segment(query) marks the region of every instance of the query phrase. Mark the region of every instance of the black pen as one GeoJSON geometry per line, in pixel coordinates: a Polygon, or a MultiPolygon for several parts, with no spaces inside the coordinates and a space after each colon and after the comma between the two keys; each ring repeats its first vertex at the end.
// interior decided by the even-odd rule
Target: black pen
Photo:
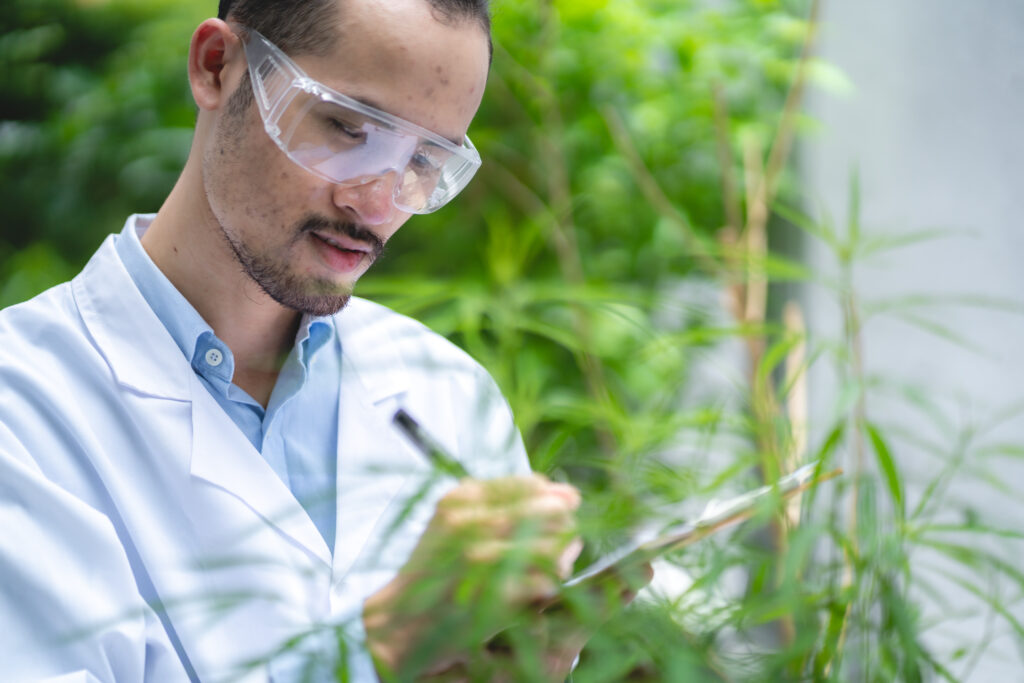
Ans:
{"type": "Polygon", "coordinates": [[[398,408],[393,417],[393,422],[419,451],[425,455],[440,471],[456,478],[465,478],[470,476],[461,463],[445,451],[443,447],[413,418],[404,409],[398,408]]]}

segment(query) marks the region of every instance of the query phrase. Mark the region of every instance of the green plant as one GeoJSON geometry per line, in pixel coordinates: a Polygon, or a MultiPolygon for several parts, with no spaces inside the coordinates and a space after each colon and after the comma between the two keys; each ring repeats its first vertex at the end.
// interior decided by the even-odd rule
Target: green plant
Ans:
{"type": "MultiPolygon", "coordinates": [[[[585,493],[580,527],[589,544],[583,562],[617,544],[639,521],[660,514],[686,514],[713,495],[770,481],[806,459],[844,465],[847,475],[789,506],[778,503],[738,529],[668,558],[693,580],[689,588],[639,604],[604,623],[585,652],[574,680],[912,680],[962,677],[984,653],[985,639],[938,652],[923,643],[929,628],[920,604],[942,572],[977,598],[974,605],[1024,640],[1024,629],[1007,605],[1020,598],[1024,576],[1004,555],[968,540],[976,536],[1021,541],[1021,530],[988,524],[948,497],[949,481],[960,476],[990,477],[988,460],[1022,456],[1021,445],[992,442],[988,435],[999,421],[1020,417],[1019,405],[982,423],[959,426],[928,393],[865,373],[861,328],[872,316],[897,315],[955,342],[956,335],[915,312],[924,299],[862,304],[855,295],[853,270],[879,252],[936,236],[922,233],[883,237],[861,231],[855,183],[845,231],[791,209],[803,201],[788,158],[797,134],[809,125],[800,108],[804,84],[842,79],[813,52],[818,3],[807,0],[494,0],[495,59],[487,97],[471,133],[485,160],[480,175],[457,202],[404,228],[358,292],[420,318],[470,351],[491,370],[511,402],[536,470],[574,483],[585,493]],[[831,248],[841,276],[832,283],[770,247],[785,222],[831,248]],[[806,326],[790,295],[797,287],[825,287],[843,312],[844,334],[834,340],[806,326]],[[935,454],[940,472],[920,491],[911,491],[899,455],[908,442],[935,454]],[[831,406],[824,423],[809,424],[806,373],[821,366],[835,367],[838,391],[812,400],[831,406]],[[928,429],[885,423],[868,409],[878,394],[915,405],[928,429]],[[708,366],[721,348],[730,349],[724,381],[705,386],[708,366]],[[926,560],[928,550],[950,560],[934,570],[926,560]]],[[[11,304],[71,275],[106,234],[119,229],[126,213],[158,209],[187,153],[193,116],[182,62],[190,29],[213,10],[212,2],[12,0],[0,7],[0,197],[9,211],[0,233],[0,305],[11,304]]]]}
{"type": "Polygon", "coordinates": [[[930,650],[920,589],[938,577],[913,560],[927,547],[940,547],[965,570],[955,578],[1017,634],[1021,626],[985,583],[994,573],[1019,596],[1020,576],[1006,558],[932,535],[965,532],[1020,538],[1019,531],[976,523],[970,528],[942,523],[933,497],[973,459],[974,429],[951,433],[949,417],[923,393],[865,373],[861,328],[866,317],[897,311],[877,304],[865,311],[856,299],[852,273],[858,264],[884,251],[936,236],[929,232],[880,237],[860,231],[856,183],[845,233],[788,209],[800,198],[787,165],[795,134],[807,123],[799,114],[804,83],[838,78],[812,56],[817,3],[567,3],[504,4],[499,15],[515,28],[512,40],[499,41],[489,103],[475,132],[489,154],[482,181],[459,208],[439,215],[399,247],[387,276],[366,282],[363,290],[419,317],[456,339],[485,362],[508,393],[538,469],[569,480],[584,490],[583,526],[593,554],[614,544],[631,526],[676,500],[706,499],[717,491],[772,480],[809,458],[846,467],[846,477],[792,506],[778,506],[728,539],[716,539],[671,558],[694,579],[683,594],[631,610],[604,626],[585,653],[575,680],[726,678],[730,679],[919,680],[935,676],[956,679],[953,663],[980,657],[984,642],[944,653],[930,650]],[[869,395],[898,390],[940,425],[953,449],[935,446],[945,463],[941,473],[913,503],[899,457],[905,429],[869,417],[869,395]],[[768,248],[773,212],[831,248],[842,276],[834,283],[768,248]],[[799,307],[781,297],[795,287],[826,287],[844,314],[844,335],[834,340],[805,329],[799,307]],[[694,384],[702,353],[731,340],[742,343],[732,390],[696,401],[694,384]],[[842,378],[834,395],[814,399],[834,406],[823,424],[808,424],[806,374],[827,364],[842,378]],[[459,247],[466,226],[479,226],[485,241],[476,263],[451,277],[439,269],[459,247]],[[725,306],[680,297],[680,291],[710,282],[724,294],[725,306]]]}

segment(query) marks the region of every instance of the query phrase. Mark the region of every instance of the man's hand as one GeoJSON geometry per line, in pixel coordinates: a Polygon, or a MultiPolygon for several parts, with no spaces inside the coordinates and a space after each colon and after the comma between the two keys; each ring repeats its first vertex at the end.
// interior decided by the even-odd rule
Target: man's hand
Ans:
{"type": "Polygon", "coordinates": [[[478,663],[492,661],[511,643],[485,645],[494,635],[512,626],[512,633],[526,633],[546,650],[544,667],[551,671],[552,681],[564,676],[586,638],[579,629],[555,633],[537,619],[539,606],[556,593],[561,581],[568,576],[583,544],[576,535],[575,512],[581,500],[575,488],[537,476],[464,481],[440,500],[433,518],[406,565],[392,581],[367,601],[363,616],[368,646],[382,674],[405,679],[434,674],[453,681],[472,673],[478,663]]]}

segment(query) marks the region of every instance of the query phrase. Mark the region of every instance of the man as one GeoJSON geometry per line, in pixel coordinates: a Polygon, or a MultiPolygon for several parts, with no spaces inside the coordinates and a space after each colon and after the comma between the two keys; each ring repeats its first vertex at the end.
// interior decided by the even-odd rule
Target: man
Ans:
{"type": "MultiPolygon", "coordinates": [[[[0,677],[6,680],[116,681],[261,680],[327,676],[315,666],[344,651],[354,681],[392,675],[467,676],[488,659],[479,633],[495,634],[547,592],[580,550],[572,535],[576,490],[529,474],[525,453],[500,393],[483,369],[450,344],[408,319],[350,295],[354,284],[413,212],[433,211],[460,191],[480,161],[466,134],[482,96],[489,66],[489,24],[484,0],[229,0],[193,34],[188,61],[189,82],[199,111],[191,154],[176,186],[156,216],[133,216],[119,235],[109,237],[77,278],[0,315],[0,677]],[[389,423],[398,407],[415,417],[472,475],[460,484],[432,473],[430,464],[389,423]],[[499,608],[460,632],[480,606],[499,608]]],[[[553,678],[563,675],[580,641],[566,633],[552,637],[548,668],[553,678]]]]}

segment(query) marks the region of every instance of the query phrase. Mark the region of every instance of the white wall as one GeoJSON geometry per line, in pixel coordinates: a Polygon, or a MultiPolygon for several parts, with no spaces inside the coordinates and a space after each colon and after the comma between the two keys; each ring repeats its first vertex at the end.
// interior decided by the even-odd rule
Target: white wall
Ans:
{"type": "MultiPolygon", "coordinates": [[[[800,158],[805,196],[840,220],[845,215],[851,169],[859,168],[862,190],[862,222],[867,230],[885,234],[928,228],[961,230],[958,236],[897,251],[860,269],[856,283],[863,300],[876,300],[912,293],[950,295],[981,294],[1014,302],[1024,310],[1024,3],[1020,0],[825,0],[820,48],[823,58],[841,68],[855,85],[855,92],[844,96],[812,91],[808,111],[823,124],[823,131],[804,141],[800,158]]],[[[871,400],[870,415],[886,424],[900,424],[941,443],[991,419],[998,411],[1024,399],[1024,314],[951,305],[919,309],[921,313],[954,329],[978,350],[972,352],[892,320],[872,320],[864,331],[868,371],[894,382],[908,380],[942,402],[947,416],[942,427],[926,421],[902,401],[871,400]]],[[[949,652],[949,642],[983,638],[991,643],[968,680],[1020,680],[1024,673],[1024,646],[1004,629],[989,635],[984,616],[961,615],[929,635],[936,648],[949,652]]],[[[962,518],[957,505],[971,505],[989,521],[1024,532],[1024,457],[989,462],[1002,481],[1017,487],[1018,495],[1001,494],[992,486],[965,478],[956,483],[948,509],[951,519],[962,518]]],[[[935,471],[937,460],[901,439],[897,453],[900,464],[920,483],[935,471]]],[[[839,333],[837,309],[818,293],[807,298],[811,328],[839,333]]],[[[965,592],[947,584],[941,588],[948,604],[932,599],[930,613],[979,607],[965,592]]],[[[1022,412],[984,439],[1024,444],[1024,416],[1022,412]]],[[[814,398],[832,396],[836,379],[822,370],[812,377],[812,406],[824,406],[814,398]]],[[[1024,568],[1023,544],[998,539],[990,546],[1024,568]]],[[[807,257],[821,272],[830,272],[832,261],[822,249],[811,246],[807,257]]],[[[1007,606],[1024,622],[1020,591],[1004,585],[1007,606]]],[[[914,558],[922,567],[936,558],[923,554],[914,558]]],[[[959,663],[952,671],[960,676],[967,663],[959,663]]]]}

